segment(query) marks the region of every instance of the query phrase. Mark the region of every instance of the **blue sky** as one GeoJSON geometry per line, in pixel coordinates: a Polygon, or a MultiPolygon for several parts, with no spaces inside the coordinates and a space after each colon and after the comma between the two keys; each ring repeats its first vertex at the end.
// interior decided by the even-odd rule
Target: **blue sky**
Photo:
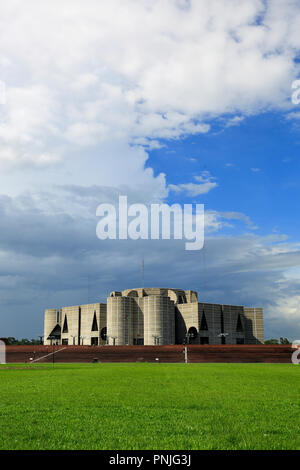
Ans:
{"type": "Polygon", "coordinates": [[[145,259],[145,284],[197,289],[200,299],[211,302],[263,306],[265,314],[266,336],[300,338],[300,298],[299,181],[300,105],[291,102],[292,83],[300,77],[300,1],[225,0],[208,2],[197,0],[113,0],[106,2],[74,0],[37,2],[28,0],[25,8],[19,0],[0,5],[0,80],[5,86],[5,100],[0,106],[0,336],[35,337],[43,332],[43,309],[106,299],[110,291],[139,286],[141,282],[141,259],[145,259]],[[135,241],[101,241],[96,236],[96,207],[105,201],[116,205],[120,194],[127,195],[129,202],[205,203],[206,220],[204,250],[187,252],[181,240],[135,241]],[[88,297],[88,277],[91,284],[88,297]]]}
{"type": "MultiPolygon", "coordinates": [[[[167,176],[167,182],[175,184],[191,181],[195,175],[208,170],[215,178],[219,186],[207,194],[201,195],[201,199],[207,208],[223,211],[231,210],[247,214],[257,228],[257,232],[263,235],[276,232],[287,235],[290,240],[299,241],[300,221],[297,215],[300,197],[299,168],[299,148],[300,144],[299,127],[285,117],[285,113],[268,112],[261,115],[247,118],[238,125],[223,129],[218,123],[212,123],[212,131],[208,134],[186,138],[179,141],[165,142],[165,147],[152,151],[147,164],[153,168],[156,173],[164,172],[167,176]]],[[[175,198],[180,202],[183,196],[175,198]]],[[[175,197],[171,193],[169,201],[175,197]]],[[[191,202],[196,198],[190,197],[191,202]]]]}

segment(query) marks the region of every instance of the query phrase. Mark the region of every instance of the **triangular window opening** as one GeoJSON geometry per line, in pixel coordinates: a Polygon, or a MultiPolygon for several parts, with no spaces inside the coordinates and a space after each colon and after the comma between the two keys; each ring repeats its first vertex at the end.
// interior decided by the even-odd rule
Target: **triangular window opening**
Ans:
{"type": "Polygon", "coordinates": [[[208,327],[205,314],[203,310],[202,318],[201,321],[200,330],[208,330],[208,327]]]}
{"type": "Polygon", "coordinates": [[[243,332],[244,330],[240,314],[238,315],[237,324],[236,331],[239,332],[243,332]]]}
{"type": "Polygon", "coordinates": [[[94,312],[93,322],[92,327],[92,331],[98,331],[98,325],[96,316],[96,312],[94,312]]]}
{"type": "Polygon", "coordinates": [[[50,340],[55,339],[60,339],[61,337],[61,328],[59,324],[57,324],[50,334],[48,338],[46,339],[50,340]]]}
{"type": "Polygon", "coordinates": [[[63,333],[68,333],[68,327],[67,316],[65,315],[64,323],[63,328],[62,334],[63,333]]]}

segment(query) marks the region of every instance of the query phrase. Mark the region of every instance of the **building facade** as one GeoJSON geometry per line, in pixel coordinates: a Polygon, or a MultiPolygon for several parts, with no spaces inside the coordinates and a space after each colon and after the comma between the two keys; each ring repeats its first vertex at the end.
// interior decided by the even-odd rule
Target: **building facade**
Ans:
{"type": "Polygon", "coordinates": [[[189,290],[162,288],[138,288],[126,290],[122,292],[117,291],[111,292],[106,303],[99,303],[45,310],[44,333],[44,344],[79,345],[147,345],[193,344],[260,344],[264,342],[263,308],[248,308],[241,306],[236,306],[204,303],[198,302],[198,297],[196,292],[189,290]]]}

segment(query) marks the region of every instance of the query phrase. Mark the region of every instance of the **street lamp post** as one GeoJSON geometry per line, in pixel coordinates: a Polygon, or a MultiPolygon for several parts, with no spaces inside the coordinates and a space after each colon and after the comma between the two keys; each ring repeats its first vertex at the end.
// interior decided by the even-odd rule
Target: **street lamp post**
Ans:
{"type": "Polygon", "coordinates": [[[225,344],[226,337],[230,334],[229,333],[225,333],[223,332],[219,334],[218,337],[219,337],[225,342],[221,344],[225,344]]]}
{"type": "Polygon", "coordinates": [[[160,339],[162,338],[158,336],[153,334],[152,336],[154,339],[154,345],[159,345],[160,343],[160,339]]]}
{"type": "Polygon", "coordinates": [[[40,338],[40,344],[42,345],[43,344],[43,340],[44,336],[42,335],[38,335],[38,338],[40,338]]]}
{"type": "Polygon", "coordinates": [[[54,360],[55,349],[55,345],[53,341],[52,347],[53,346],[52,356],[52,360],[53,366],[55,361],[54,360]]]}
{"type": "Polygon", "coordinates": [[[194,336],[194,335],[190,333],[186,333],[186,344],[190,344],[190,338],[193,338],[194,336]]]}
{"type": "Polygon", "coordinates": [[[115,336],[108,336],[107,334],[106,339],[106,345],[110,345],[109,343],[109,339],[112,339],[113,343],[112,345],[115,346],[116,340],[119,338],[115,336]]]}

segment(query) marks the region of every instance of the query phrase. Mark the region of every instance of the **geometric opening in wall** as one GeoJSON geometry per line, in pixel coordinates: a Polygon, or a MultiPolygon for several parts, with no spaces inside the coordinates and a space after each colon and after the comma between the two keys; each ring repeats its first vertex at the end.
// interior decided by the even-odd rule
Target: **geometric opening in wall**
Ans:
{"type": "Polygon", "coordinates": [[[144,345],[144,338],[134,338],[133,341],[133,345],[144,345]]]}
{"type": "Polygon", "coordinates": [[[138,297],[138,292],[135,290],[133,290],[127,293],[127,297],[138,297]]]}
{"type": "Polygon", "coordinates": [[[203,345],[209,344],[209,337],[201,337],[200,340],[200,344],[203,345]]]}
{"type": "Polygon", "coordinates": [[[244,343],[244,338],[237,338],[236,340],[236,344],[239,345],[245,344],[244,343]]]}
{"type": "Polygon", "coordinates": [[[185,295],[178,295],[178,299],[177,303],[179,304],[182,304],[187,303],[185,295]]]}
{"type": "Polygon", "coordinates": [[[102,340],[105,341],[107,340],[107,327],[103,327],[101,330],[101,331],[100,335],[102,340]]]}
{"type": "Polygon", "coordinates": [[[200,326],[200,330],[208,330],[208,327],[204,311],[203,312],[200,326]]]}
{"type": "Polygon", "coordinates": [[[94,312],[93,322],[92,326],[92,330],[90,331],[98,331],[98,325],[96,316],[96,312],[94,312]]]}
{"type": "Polygon", "coordinates": [[[196,338],[198,333],[196,328],[194,327],[190,327],[188,331],[188,334],[189,338],[194,339],[196,338]]]}
{"type": "Polygon", "coordinates": [[[63,333],[68,333],[68,327],[67,316],[65,315],[64,323],[63,328],[62,334],[63,333]]]}
{"type": "Polygon", "coordinates": [[[52,331],[47,339],[49,340],[56,339],[60,339],[61,337],[61,328],[59,324],[57,324],[52,331]]]}
{"type": "Polygon", "coordinates": [[[240,314],[239,313],[237,321],[236,332],[243,332],[244,330],[240,314]]]}

